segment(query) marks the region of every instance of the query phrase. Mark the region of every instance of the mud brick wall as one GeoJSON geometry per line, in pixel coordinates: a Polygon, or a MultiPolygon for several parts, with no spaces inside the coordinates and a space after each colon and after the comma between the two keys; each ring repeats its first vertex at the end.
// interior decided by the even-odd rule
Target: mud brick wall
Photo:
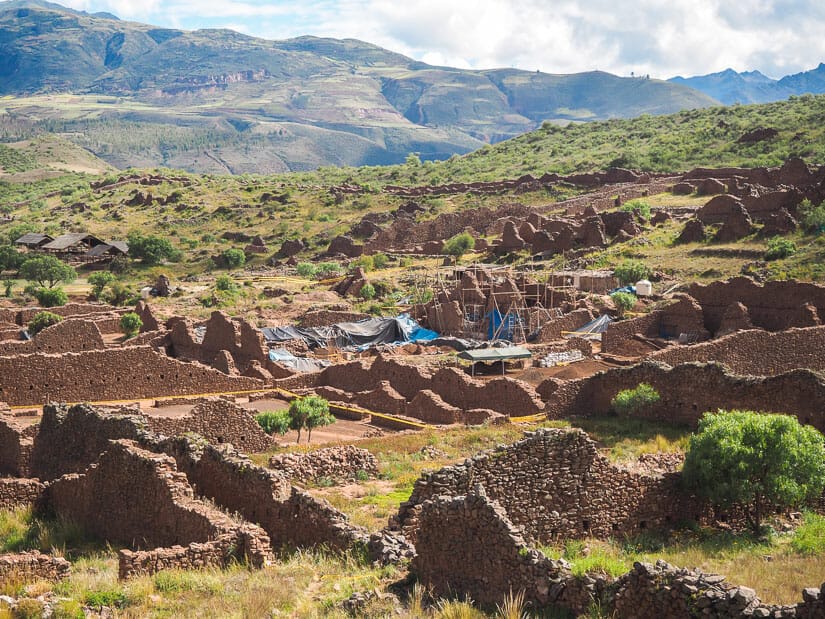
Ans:
{"type": "Polygon", "coordinates": [[[197,341],[190,323],[181,318],[174,318],[166,324],[170,328],[169,339],[175,356],[211,364],[222,351],[228,351],[239,371],[243,373],[248,370],[254,360],[266,365],[268,358],[267,350],[261,332],[246,321],[233,319],[223,312],[215,311],[205,323],[205,333],[201,342],[197,341]]]}
{"type": "Polygon", "coordinates": [[[559,318],[548,321],[542,326],[539,332],[537,342],[547,342],[562,339],[567,332],[574,331],[593,319],[592,313],[587,308],[582,308],[573,311],[559,318]]]}
{"type": "Polygon", "coordinates": [[[45,485],[36,479],[12,478],[0,478],[0,510],[11,510],[23,507],[34,507],[41,499],[45,490],[45,485]]]}
{"type": "Polygon", "coordinates": [[[43,554],[37,551],[0,555],[0,582],[21,584],[43,580],[52,581],[58,581],[67,578],[71,572],[71,564],[66,559],[43,554]]]}
{"type": "Polygon", "coordinates": [[[72,402],[103,400],[119,400],[163,396],[253,390],[264,386],[262,381],[244,377],[231,377],[211,368],[195,363],[185,363],[165,356],[146,346],[75,353],[18,355],[14,357],[0,357],[0,398],[12,405],[33,405],[59,400],[72,402]]]}
{"type": "Polygon", "coordinates": [[[599,373],[594,376],[561,384],[546,381],[537,389],[546,395],[548,417],[561,418],[572,416],[604,416],[612,411],[611,401],[620,390],[636,388],[642,381],[649,384],[661,394],[658,402],[635,413],[634,417],[687,425],[695,428],[704,412],[722,409],[745,409],[795,415],[802,423],[812,425],[821,431],[825,431],[825,376],[808,370],[797,370],[771,377],[742,376],[733,374],[720,364],[687,363],[672,367],[652,360],[627,368],[618,368],[599,373]]]}
{"type": "Polygon", "coordinates": [[[40,332],[30,341],[0,342],[0,356],[12,356],[17,354],[79,352],[90,350],[99,350],[105,348],[100,328],[97,323],[79,319],[67,319],[40,332]]]}
{"type": "Polygon", "coordinates": [[[37,432],[37,426],[26,426],[14,418],[0,413],[0,474],[8,474],[21,477],[27,477],[31,469],[30,464],[33,445],[33,438],[37,432]]]}
{"type": "Polygon", "coordinates": [[[288,453],[276,455],[270,458],[269,466],[289,478],[305,482],[314,481],[323,478],[340,482],[357,479],[358,473],[375,477],[378,473],[377,459],[368,451],[352,445],[339,446],[320,449],[306,453],[288,453]]]}
{"type": "Polygon", "coordinates": [[[225,399],[213,398],[195,405],[190,414],[182,417],[166,417],[147,415],[147,422],[150,429],[155,432],[169,436],[174,436],[190,432],[197,433],[213,443],[228,443],[245,452],[258,452],[265,451],[275,445],[274,439],[266,434],[254,418],[251,411],[225,399]]]}
{"type": "Polygon", "coordinates": [[[65,318],[82,316],[94,321],[102,315],[111,314],[122,314],[130,311],[125,308],[119,308],[108,305],[98,304],[91,304],[69,303],[63,306],[48,308],[35,307],[18,310],[4,310],[0,317],[9,322],[13,322],[22,326],[26,326],[37,313],[45,310],[59,315],[65,318]]]}
{"type": "Polygon", "coordinates": [[[663,362],[673,366],[688,362],[708,362],[715,361],[723,364],[735,373],[744,375],[771,376],[801,368],[816,370],[825,370],[825,326],[790,330],[773,333],[757,330],[752,330],[734,333],[712,341],[689,346],[676,347],[653,353],[649,359],[663,362]]]}
{"type": "Polygon", "coordinates": [[[715,282],[707,285],[693,284],[688,288],[687,293],[698,301],[702,307],[706,328],[712,333],[717,333],[726,308],[735,302],[740,302],[746,306],[754,326],[772,331],[779,331],[794,326],[811,326],[807,324],[799,324],[799,309],[808,302],[815,308],[821,317],[825,317],[825,287],[810,283],[804,283],[793,281],[771,281],[761,285],[748,278],[739,277],[723,282],[715,282]]]}
{"type": "Polygon", "coordinates": [[[525,438],[509,446],[475,456],[461,464],[423,475],[416,483],[409,501],[402,504],[398,518],[402,530],[414,537],[419,506],[425,501],[437,495],[458,496],[469,492],[479,484],[490,498],[499,502],[512,522],[522,529],[527,539],[543,543],[571,538],[592,536],[601,538],[634,533],[646,528],[665,526],[682,519],[701,516],[705,507],[679,492],[677,474],[651,475],[631,472],[612,464],[600,455],[594,442],[581,430],[547,429],[525,434],[525,438]]]}

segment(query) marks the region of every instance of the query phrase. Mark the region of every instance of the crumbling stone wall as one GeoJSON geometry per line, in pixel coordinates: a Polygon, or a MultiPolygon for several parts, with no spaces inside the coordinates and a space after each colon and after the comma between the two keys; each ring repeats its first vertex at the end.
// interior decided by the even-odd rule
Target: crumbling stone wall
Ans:
{"type": "Polygon", "coordinates": [[[130,310],[102,304],[69,303],[63,306],[49,308],[31,307],[18,310],[4,309],[0,315],[0,319],[25,327],[37,313],[45,310],[66,318],[73,317],[83,317],[95,322],[100,319],[107,319],[109,314],[122,314],[130,310]]]}
{"type": "Polygon", "coordinates": [[[321,478],[342,482],[356,479],[360,473],[366,476],[376,476],[378,472],[377,460],[370,452],[352,445],[344,445],[333,447],[324,448],[305,453],[285,453],[270,457],[269,466],[291,479],[306,482],[316,481],[321,478]]]}
{"type": "Polygon", "coordinates": [[[825,369],[825,326],[794,329],[773,333],[757,330],[744,331],[730,334],[712,341],[689,346],[674,347],[650,354],[650,359],[673,365],[689,362],[718,362],[728,367],[732,372],[743,375],[772,376],[802,368],[821,371],[825,369]]]}
{"type": "Polygon", "coordinates": [[[195,405],[188,415],[180,417],[166,417],[147,414],[147,424],[152,431],[169,436],[174,436],[190,432],[196,433],[214,443],[228,443],[245,452],[258,452],[265,451],[275,445],[274,439],[265,433],[248,409],[222,398],[210,398],[195,405]]]}
{"type": "Polygon", "coordinates": [[[489,497],[499,502],[510,520],[522,529],[527,539],[543,543],[572,538],[591,536],[603,538],[637,532],[644,529],[666,526],[681,519],[701,516],[705,506],[679,491],[677,476],[674,472],[657,475],[631,472],[612,464],[600,454],[594,442],[581,430],[546,429],[524,434],[525,438],[509,446],[475,456],[461,464],[423,475],[416,483],[409,501],[402,504],[398,517],[398,524],[408,537],[416,537],[418,513],[423,502],[437,495],[455,496],[469,493],[478,484],[489,497]]]}
{"type": "Polygon", "coordinates": [[[38,551],[30,551],[21,553],[0,555],[0,582],[21,584],[45,580],[54,582],[67,578],[71,572],[71,564],[66,559],[43,554],[38,551]]]}
{"type": "Polygon", "coordinates": [[[26,341],[0,342],[0,356],[9,356],[36,352],[47,353],[78,352],[89,350],[97,350],[106,348],[100,330],[96,323],[80,319],[68,319],[47,328],[37,334],[32,340],[26,341]]]}
{"type": "Polygon", "coordinates": [[[39,353],[0,358],[0,398],[12,405],[36,405],[55,400],[75,402],[82,401],[117,400],[162,396],[225,392],[259,389],[265,385],[261,380],[244,377],[233,377],[196,363],[186,363],[164,356],[146,345],[119,349],[96,350],[77,353],[51,354],[39,353]]]}
{"type": "Polygon", "coordinates": [[[588,308],[579,308],[559,318],[549,320],[543,324],[536,339],[537,342],[547,342],[561,339],[565,334],[565,332],[572,332],[586,324],[593,319],[593,314],[588,308]]]}
{"type": "Polygon", "coordinates": [[[770,377],[759,377],[735,375],[718,363],[693,363],[681,364],[674,367],[656,361],[648,361],[631,367],[612,369],[589,377],[560,384],[554,381],[544,381],[537,390],[546,398],[548,417],[563,418],[570,416],[602,416],[612,413],[611,401],[620,390],[636,388],[642,381],[649,384],[661,394],[658,402],[634,413],[636,417],[691,426],[696,426],[704,412],[722,409],[746,409],[795,415],[801,422],[825,431],[825,413],[821,404],[825,396],[825,377],[809,370],[796,370],[770,377]]]}
{"type": "Polygon", "coordinates": [[[33,446],[33,438],[37,432],[37,427],[23,424],[11,416],[0,413],[0,474],[8,474],[21,477],[27,477],[30,472],[31,453],[33,446]]]}
{"type": "Polygon", "coordinates": [[[36,479],[16,478],[0,478],[0,510],[11,510],[23,507],[34,507],[41,499],[45,490],[45,485],[36,479]]]}

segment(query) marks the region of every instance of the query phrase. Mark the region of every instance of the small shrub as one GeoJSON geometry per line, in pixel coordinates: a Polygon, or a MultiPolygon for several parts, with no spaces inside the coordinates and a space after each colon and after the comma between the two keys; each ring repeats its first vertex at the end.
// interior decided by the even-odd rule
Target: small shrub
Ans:
{"type": "Polygon", "coordinates": [[[374,267],[377,269],[381,269],[385,268],[389,260],[388,255],[381,253],[379,253],[372,256],[374,267]]]}
{"type": "Polygon", "coordinates": [[[289,430],[290,422],[289,414],[285,411],[264,411],[256,414],[255,419],[260,426],[267,434],[271,435],[275,433],[283,435],[289,430]]]}
{"type": "Polygon", "coordinates": [[[767,261],[782,259],[786,258],[796,253],[797,247],[795,243],[788,239],[780,237],[774,237],[767,242],[767,249],[764,255],[764,259],[767,261]]]}
{"type": "Polygon", "coordinates": [[[116,306],[133,305],[139,297],[137,293],[124,283],[119,281],[113,281],[101,294],[101,300],[112,305],[116,306]]]}
{"type": "Polygon", "coordinates": [[[123,315],[120,320],[120,327],[128,339],[129,338],[135,336],[139,332],[143,325],[143,323],[139,315],[134,312],[128,312],[123,315]]]}
{"type": "Polygon", "coordinates": [[[12,614],[15,619],[39,619],[43,617],[44,609],[43,603],[37,599],[29,598],[21,598],[17,603],[12,614]]]}
{"type": "Polygon", "coordinates": [[[458,259],[466,253],[475,247],[475,239],[468,232],[462,232],[452,237],[445,242],[442,249],[443,253],[454,256],[458,259]]]}
{"type": "Polygon", "coordinates": [[[111,271],[100,271],[89,275],[88,282],[92,288],[91,292],[95,299],[99,299],[105,287],[115,281],[116,277],[111,271]]]}
{"type": "Polygon", "coordinates": [[[610,295],[616,307],[618,315],[621,318],[625,316],[626,312],[630,311],[636,305],[637,300],[636,296],[631,293],[622,291],[618,291],[610,295]]]}
{"type": "Polygon", "coordinates": [[[639,260],[627,259],[614,268],[614,276],[619,280],[622,285],[626,285],[633,284],[638,281],[644,279],[649,279],[652,274],[651,269],[639,260]]]}
{"type": "Polygon", "coordinates": [[[317,265],[317,271],[316,276],[320,279],[324,279],[338,276],[342,271],[341,265],[333,262],[323,262],[317,265]]]}
{"type": "Polygon", "coordinates": [[[798,210],[801,216],[801,222],[804,229],[811,233],[820,233],[825,232],[825,201],[815,206],[807,198],[799,204],[798,210]]]}
{"type": "Polygon", "coordinates": [[[375,288],[372,284],[368,283],[361,288],[359,293],[360,297],[366,300],[371,300],[376,296],[376,292],[375,288]]]}
{"type": "Polygon", "coordinates": [[[82,604],[79,601],[70,599],[61,599],[53,606],[52,619],[84,619],[85,615],[82,604]]]}
{"type": "Polygon", "coordinates": [[[301,262],[297,264],[296,269],[299,276],[307,278],[314,278],[318,271],[317,267],[313,263],[307,262],[301,262]]]}
{"type": "Polygon", "coordinates": [[[62,288],[51,288],[39,287],[34,290],[34,295],[41,307],[56,307],[65,305],[68,301],[68,296],[62,288]]]}
{"type": "Polygon", "coordinates": [[[360,267],[365,272],[369,272],[375,269],[374,260],[373,256],[364,255],[355,261],[351,265],[351,270],[353,270],[360,267]]]}
{"type": "Polygon", "coordinates": [[[624,390],[620,391],[611,401],[611,405],[614,411],[620,415],[632,415],[647,407],[657,403],[660,399],[660,394],[650,385],[646,383],[641,383],[635,389],[624,390]]]}
{"type": "Polygon", "coordinates": [[[650,218],[651,214],[651,206],[647,201],[639,199],[633,199],[621,205],[620,210],[627,212],[638,212],[641,217],[646,220],[650,218]]]}
{"type": "Polygon", "coordinates": [[[63,317],[54,313],[45,311],[36,314],[28,325],[28,333],[33,336],[48,327],[58,323],[63,320],[63,317]]]}
{"type": "Polygon", "coordinates": [[[234,281],[229,275],[224,274],[217,277],[215,284],[215,288],[220,291],[231,292],[236,292],[239,288],[237,284],[234,281]]]}
{"type": "Polygon", "coordinates": [[[803,516],[803,522],[794,532],[791,541],[791,546],[794,551],[800,554],[815,556],[825,554],[825,516],[812,512],[805,512],[803,516]]]}
{"type": "Polygon", "coordinates": [[[238,268],[244,265],[246,261],[246,256],[242,250],[235,248],[231,248],[223,251],[221,255],[224,263],[229,268],[238,268]]]}
{"type": "Polygon", "coordinates": [[[127,594],[119,589],[103,589],[105,590],[89,591],[85,593],[84,600],[85,604],[98,610],[107,607],[122,609],[129,605],[129,598],[127,594]]]}

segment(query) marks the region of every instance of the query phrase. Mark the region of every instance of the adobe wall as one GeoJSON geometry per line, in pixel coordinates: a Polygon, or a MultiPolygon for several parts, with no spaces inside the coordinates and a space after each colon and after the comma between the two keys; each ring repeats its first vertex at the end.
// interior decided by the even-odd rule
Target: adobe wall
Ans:
{"type": "Polygon", "coordinates": [[[421,503],[437,495],[465,495],[479,484],[490,498],[499,502],[514,525],[521,527],[526,539],[546,543],[571,538],[591,536],[601,538],[635,533],[646,528],[665,527],[676,521],[694,517],[699,520],[705,506],[683,495],[678,489],[678,476],[673,473],[654,475],[634,473],[612,464],[600,454],[594,442],[581,430],[544,429],[525,433],[525,438],[511,445],[477,455],[461,464],[424,474],[416,483],[410,499],[402,505],[398,515],[399,525],[408,538],[415,539],[421,503]]]}
{"type": "Polygon", "coordinates": [[[45,490],[45,485],[36,479],[16,478],[0,478],[0,511],[11,510],[28,507],[32,507],[39,503],[45,490]]]}
{"type": "Polygon", "coordinates": [[[562,339],[567,332],[572,332],[586,324],[593,319],[593,314],[589,309],[581,308],[573,311],[559,318],[547,321],[541,326],[536,342],[547,342],[562,339]]]}
{"type": "Polygon", "coordinates": [[[51,354],[39,353],[0,358],[0,399],[12,405],[37,405],[56,400],[72,402],[148,398],[163,396],[225,392],[260,389],[265,385],[262,381],[245,377],[232,377],[197,363],[185,363],[165,356],[146,346],[139,346],[77,353],[51,354]]]}
{"type": "Polygon", "coordinates": [[[800,308],[807,303],[811,304],[821,317],[825,317],[825,287],[815,284],[792,281],[770,281],[761,286],[749,278],[739,277],[722,282],[715,282],[705,285],[693,284],[687,289],[687,293],[698,301],[703,310],[705,326],[712,333],[716,333],[719,329],[725,310],[732,304],[739,302],[746,306],[754,326],[772,331],[779,331],[796,326],[811,326],[811,323],[801,324],[800,308]]]}
{"type": "Polygon", "coordinates": [[[686,363],[673,367],[649,360],[631,367],[611,369],[583,379],[561,383],[544,381],[537,390],[546,396],[548,417],[565,418],[571,416],[603,416],[612,413],[611,401],[620,390],[636,388],[642,381],[649,384],[661,394],[659,402],[635,413],[635,417],[695,427],[704,412],[722,409],[748,409],[765,412],[793,414],[803,423],[812,425],[821,431],[825,431],[825,377],[809,370],[796,370],[770,377],[759,377],[735,375],[719,364],[686,363]]]}
{"type": "Polygon", "coordinates": [[[602,334],[602,351],[611,354],[623,354],[627,342],[633,339],[636,334],[640,334],[646,337],[658,337],[662,314],[662,310],[655,310],[645,315],[618,321],[612,322],[602,334]]]}
{"type": "Polygon", "coordinates": [[[718,362],[725,365],[735,374],[762,376],[773,376],[796,369],[804,368],[820,371],[825,370],[825,326],[786,330],[774,333],[757,330],[741,331],[724,336],[715,340],[694,345],[669,348],[650,355],[648,359],[674,365],[690,362],[718,362]]]}
{"type": "Polygon", "coordinates": [[[0,475],[5,474],[21,477],[27,477],[30,473],[31,452],[33,447],[33,438],[37,431],[37,427],[23,424],[13,417],[0,413],[0,475]]]}
{"type": "Polygon", "coordinates": [[[47,328],[35,335],[33,339],[28,341],[12,341],[0,342],[0,356],[11,356],[20,354],[78,352],[104,349],[105,345],[98,325],[94,322],[81,319],[68,319],[47,328]]]}
{"type": "Polygon", "coordinates": [[[67,578],[71,572],[71,564],[66,559],[43,554],[38,551],[9,554],[0,554],[0,582],[24,584],[43,580],[55,582],[67,578]]]}
{"type": "Polygon", "coordinates": [[[49,308],[31,307],[18,310],[14,309],[6,309],[0,310],[0,321],[11,322],[24,327],[29,323],[36,314],[42,311],[49,311],[65,318],[82,316],[94,321],[100,318],[105,319],[107,314],[123,314],[130,310],[107,305],[97,304],[69,303],[63,306],[49,308]]]}
{"type": "Polygon", "coordinates": [[[174,436],[191,432],[196,433],[214,443],[229,443],[242,451],[254,453],[265,451],[273,447],[276,443],[272,437],[266,434],[254,418],[252,412],[234,403],[222,398],[211,398],[195,405],[189,414],[181,417],[168,417],[152,415],[146,416],[148,426],[152,431],[169,436],[174,436]]]}

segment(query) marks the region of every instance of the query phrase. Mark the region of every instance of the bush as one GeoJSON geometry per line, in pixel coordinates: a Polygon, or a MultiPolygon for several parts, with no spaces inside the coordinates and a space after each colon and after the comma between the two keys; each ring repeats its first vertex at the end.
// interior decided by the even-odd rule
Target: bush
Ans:
{"type": "Polygon", "coordinates": [[[112,305],[116,306],[133,305],[140,296],[127,285],[119,281],[113,281],[110,285],[108,289],[103,291],[100,299],[112,305]]]}
{"type": "Polygon", "coordinates": [[[623,285],[635,284],[637,281],[650,278],[652,274],[652,270],[639,260],[625,260],[614,268],[614,275],[620,282],[623,285]]]}
{"type": "Polygon", "coordinates": [[[631,293],[622,291],[618,291],[610,295],[616,307],[618,315],[621,318],[634,307],[637,301],[637,297],[631,293]]]}
{"type": "Polygon", "coordinates": [[[388,255],[381,253],[379,253],[372,256],[374,267],[377,269],[381,269],[385,268],[389,260],[388,255]]]}
{"type": "Polygon", "coordinates": [[[70,283],[77,278],[77,274],[74,268],[71,267],[53,256],[37,256],[24,261],[20,267],[20,273],[22,277],[43,287],[53,288],[59,282],[70,283]]]}
{"type": "Polygon", "coordinates": [[[323,279],[338,276],[342,271],[341,265],[333,262],[323,262],[317,265],[317,270],[316,275],[319,279],[323,279]]]}
{"type": "Polygon", "coordinates": [[[23,261],[24,256],[13,247],[9,245],[0,245],[0,272],[7,270],[18,270],[23,261]]]}
{"type": "Polygon", "coordinates": [[[91,274],[88,278],[88,282],[92,288],[92,295],[95,299],[99,299],[104,288],[111,283],[115,281],[116,277],[114,274],[108,271],[100,271],[91,274]]]}
{"type": "Polygon", "coordinates": [[[222,252],[221,256],[223,261],[227,266],[229,268],[238,268],[244,265],[246,261],[246,256],[242,250],[235,248],[230,248],[222,252]]]}
{"type": "Polygon", "coordinates": [[[740,506],[754,532],[759,533],[763,516],[767,509],[792,507],[820,495],[825,487],[825,437],[811,426],[802,426],[794,416],[779,414],[764,414],[751,411],[720,411],[705,414],[699,424],[698,433],[691,437],[683,470],[683,479],[690,490],[722,507],[740,506]]]}
{"type": "Polygon", "coordinates": [[[803,523],[794,532],[791,541],[791,546],[794,551],[800,554],[815,556],[822,555],[825,551],[825,516],[812,512],[805,512],[803,516],[803,523]]]}
{"type": "Polygon", "coordinates": [[[43,311],[36,314],[28,324],[28,332],[32,337],[47,327],[54,325],[62,321],[63,317],[54,313],[46,311],[43,311]]]}
{"type": "Polygon", "coordinates": [[[660,400],[660,394],[650,385],[646,383],[640,383],[636,388],[627,390],[621,390],[611,401],[611,405],[614,411],[620,415],[632,415],[656,403],[660,400]]]}
{"type": "Polygon", "coordinates": [[[443,253],[459,258],[467,252],[475,247],[475,239],[468,232],[462,232],[452,237],[445,242],[442,249],[443,253]]]}
{"type": "Polygon", "coordinates": [[[173,247],[171,243],[168,239],[152,235],[143,236],[139,233],[132,232],[128,235],[129,253],[130,257],[141,260],[143,264],[152,266],[157,265],[167,260],[172,261],[178,261],[181,257],[181,253],[173,247]]]}
{"type": "Polygon", "coordinates": [[[128,312],[123,315],[120,320],[120,327],[121,329],[127,337],[133,337],[139,332],[143,325],[142,320],[139,315],[134,312],[128,312]]]}
{"type": "Polygon", "coordinates": [[[825,201],[815,207],[808,199],[804,199],[800,204],[798,208],[801,218],[801,222],[804,229],[811,233],[820,233],[825,232],[825,201]]]}
{"type": "Polygon", "coordinates": [[[34,290],[33,294],[41,307],[56,307],[65,305],[68,301],[68,296],[62,288],[49,288],[39,287],[34,290]]]}
{"type": "Polygon", "coordinates": [[[220,291],[231,292],[237,292],[239,289],[239,287],[229,275],[224,274],[217,277],[215,284],[215,288],[220,291]]]}
{"type": "Polygon", "coordinates": [[[363,285],[359,293],[360,297],[366,300],[371,300],[376,296],[376,292],[375,288],[372,284],[368,283],[363,285]]]}
{"type": "Polygon", "coordinates": [[[633,199],[621,205],[620,210],[627,212],[638,212],[640,217],[646,220],[650,219],[651,213],[651,206],[647,201],[639,199],[633,199]]]}
{"type": "Polygon", "coordinates": [[[255,416],[255,420],[267,434],[271,435],[275,433],[283,435],[290,429],[290,417],[287,411],[263,411],[255,416]]]}
{"type": "Polygon", "coordinates": [[[769,240],[767,244],[767,249],[764,255],[764,260],[769,261],[786,258],[796,253],[797,247],[793,241],[780,237],[776,237],[769,240]]]}
{"type": "Polygon", "coordinates": [[[369,272],[374,270],[375,266],[373,256],[363,255],[357,260],[352,262],[350,266],[350,270],[354,270],[359,267],[365,272],[369,272]]]}
{"type": "Polygon", "coordinates": [[[313,263],[307,262],[301,262],[297,264],[296,269],[299,276],[311,279],[315,277],[318,271],[317,267],[313,263]]]}

